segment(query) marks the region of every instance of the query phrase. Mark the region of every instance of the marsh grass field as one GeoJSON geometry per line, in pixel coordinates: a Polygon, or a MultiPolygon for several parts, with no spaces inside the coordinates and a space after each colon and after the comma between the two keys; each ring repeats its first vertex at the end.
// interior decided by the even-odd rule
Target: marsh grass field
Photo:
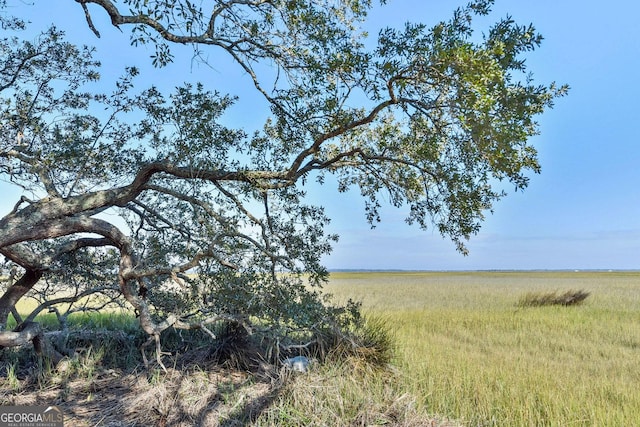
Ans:
{"type": "MultiPolygon", "coordinates": [[[[334,272],[325,288],[338,302],[350,298],[361,301],[373,331],[389,330],[394,349],[391,365],[376,369],[356,358],[329,360],[301,376],[272,372],[260,378],[238,370],[225,370],[214,364],[177,366],[180,353],[167,357],[168,373],[156,368],[146,370],[141,366],[138,346],[143,339],[135,318],[129,314],[108,312],[70,318],[71,325],[90,331],[112,330],[136,338],[97,340],[98,345],[86,347],[65,368],[37,381],[18,375],[22,364],[18,359],[2,361],[5,373],[0,372],[0,404],[61,404],[70,425],[185,426],[393,426],[397,427],[522,426],[640,426],[640,272],[334,272]],[[524,307],[520,303],[526,295],[561,293],[578,289],[590,294],[580,305],[524,307]]],[[[42,314],[41,322],[55,324],[52,314],[42,314]]]]}
{"type": "Polygon", "coordinates": [[[548,272],[399,272],[333,273],[327,289],[338,299],[354,298],[361,301],[367,315],[382,318],[388,324],[397,343],[397,358],[401,387],[412,393],[422,410],[451,418],[472,426],[625,426],[640,425],[640,272],[548,272]],[[590,295],[580,306],[519,307],[518,301],[527,293],[578,290],[589,291],[590,295]]]}

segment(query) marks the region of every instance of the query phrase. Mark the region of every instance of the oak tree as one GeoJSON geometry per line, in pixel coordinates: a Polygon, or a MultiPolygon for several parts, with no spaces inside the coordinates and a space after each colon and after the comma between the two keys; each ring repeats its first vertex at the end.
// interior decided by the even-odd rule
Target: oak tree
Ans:
{"type": "Polygon", "coordinates": [[[502,18],[481,35],[473,31],[473,16],[490,14],[491,0],[476,0],[454,11],[452,18],[432,26],[416,23],[382,30],[373,41],[361,28],[372,3],[368,0],[213,0],[205,3],[186,0],[74,0],[85,12],[86,24],[99,38],[101,31],[94,22],[97,14],[107,14],[113,25],[130,34],[132,44],[153,46],[152,64],[160,68],[175,59],[174,52],[187,44],[202,61],[228,56],[270,108],[269,118],[258,131],[224,126],[223,114],[237,99],[205,84],[184,84],[170,94],[142,84],[134,63],[114,86],[96,93],[100,65],[93,49],[72,45],[54,26],[32,41],[20,37],[25,22],[0,14],[5,35],[0,41],[0,172],[4,182],[24,191],[0,222],[0,253],[16,268],[0,301],[0,346],[13,346],[32,340],[39,346],[42,335],[32,316],[21,320],[14,306],[20,299],[47,283],[64,287],[72,293],[51,292],[38,309],[90,300],[102,304],[123,300],[135,310],[161,364],[161,334],[168,328],[199,329],[213,336],[213,324],[232,321],[249,330],[263,332],[285,347],[317,341],[323,329],[345,327],[357,318],[356,306],[340,307],[328,303],[318,289],[328,277],[321,260],[338,238],[325,230],[329,220],[321,207],[305,203],[305,183],[334,175],[340,191],[358,187],[364,201],[367,221],[378,222],[381,197],[407,210],[407,221],[423,229],[433,227],[465,254],[465,241],[477,232],[485,215],[504,194],[505,181],[520,189],[527,187],[529,173],[540,171],[536,151],[528,140],[539,131],[536,119],[567,87],[535,83],[523,58],[543,40],[533,27],[502,18]],[[5,330],[11,312],[20,324],[14,331],[5,330]]]}

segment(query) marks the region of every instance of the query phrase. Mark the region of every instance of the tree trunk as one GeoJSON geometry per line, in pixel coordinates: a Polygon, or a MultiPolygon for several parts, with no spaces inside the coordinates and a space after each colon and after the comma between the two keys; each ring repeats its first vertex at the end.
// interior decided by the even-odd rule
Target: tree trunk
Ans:
{"type": "Polygon", "coordinates": [[[64,356],[54,349],[45,336],[42,328],[40,324],[36,322],[24,322],[14,329],[14,331],[4,331],[0,332],[0,347],[13,347],[20,346],[32,343],[36,354],[50,359],[54,367],[64,356]]]}
{"type": "Polygon", "coordinates": [[[8,315],[15,309],[15,305],[39,280],[42,276],[42,271],[27,269],[22,277],[7,289],[0,299],[0,331],[5,330],[8,319],[8,315]]]}
{"type": "Polygon", "coordinates": [[[37,354],[50,359],[54,366],[58,363],[63,356],[53,348],[44,335],[43,330],[40,324],[36,322],[20,322],[19,315],[16,318],[17,312],[15,309],[15,305],[39,280],[42,276],[42,271],[38,270],[27,269],[21,278],[7,289],[0,299],[0,347],[13,347],[25,345],[32,343],[37,354]],[[14,312],[14,316],[19,324],[13,331],[5,331],[8,320],[8,314],[14,312]]]}

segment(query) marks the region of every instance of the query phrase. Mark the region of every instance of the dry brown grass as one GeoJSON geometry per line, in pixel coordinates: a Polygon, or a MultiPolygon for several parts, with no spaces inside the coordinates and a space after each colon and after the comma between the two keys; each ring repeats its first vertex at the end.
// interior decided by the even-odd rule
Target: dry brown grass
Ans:
{"type": "Polygon", "coordinates": [[[212,427],[259,426],[263,427],[300,426],[337,426],[453,427],[461,425],[443,418],[427,416],[418,409],[415,397],[399,389],[393,368],[375,368],[358,358],[352,357],[341,362],[328,360],[324,366],[315,365],[310,372],[303,374],[264,364],[262,371],[252,373],[210,366],[186,368],[125,373],[107,368],[95,371],[92,377],[66,377],[64,372],[57,372],[45,383],[38,383],[30,379],[22,380],[18,387],[12,390],[5,386],[6,379],[0,377],[0,405],[57,405],[65,413],[65,425],[77,427],[101,426],[154,427],[212,427]]]}
{"type": "MultiPolygon", "coordinates": [[[[111,370],[98,371],[93,378],[77,378],[58,381],[54,380],[45,385],[23,383],[19,390],[0,392],[0,404],[5,405],[56,405],[62,409],[65,415],[65,425],[81,427],[90,426],[155,426],[159,427],[170,426],[228,426],[245,425],[261,414],[263,407],[270,401],[275,389],[266,376],[261,378],[242,372],[217,369],[197,369],[179,370],[170,368],[166,373],[159,371],[132,373],[123,373],[111,370]]],[[[4,390],[4,379],[0,379],[0,387],[4,390]]]]}

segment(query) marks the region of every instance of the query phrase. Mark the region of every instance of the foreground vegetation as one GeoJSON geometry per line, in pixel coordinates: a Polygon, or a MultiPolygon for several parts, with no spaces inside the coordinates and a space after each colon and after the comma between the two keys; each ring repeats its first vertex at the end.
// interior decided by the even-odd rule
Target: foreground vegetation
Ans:
{"type": "MultiPolygon", "coordinates": [[[[6,348],[0,354],[0,405],[58,405],[65,415],[65,422],[76,427],[103,425],[152,426],[347,426],[351,425],[424,426],[458,426],[457,423],[425,413],[410,394],[403,390],[397,371],[390,364],[394,346],[387,333],[387,326],[376,319],[367,319],[360,328],[361,344],[355,347],[347,343],[333,346],[323,360],[313,359],[308,372],[300,373],[287,369],[281,364],[268,362],[242,329],[216,329],[216,345],[196,334],[170,332],[163,338],[167,348],[173,351],[164,357],[172,362],[168,370],[143,368],[138,347],[145,339],[134,317],[123,313],[71,316],[65,345],[76,349],[76,356],[62,361],[54,368],[40,362],[30,349],[6,348]]],[[[56,317],[44,314],[39,320],[55,329],[56,317]]]]}
{"type": "Polygon", "coordinates": [[[541,425],[634,425],[640,418],[640,331],[640,273],[624,272],[488,272],[484,273],[335,273],[329,290],[339,297],[354,296],[361,299],[370,313],[386,317],[393,328],[400,349],[397,362],[402,372],[401,382],[429,412],[443,414],[473,426],[541,425]],[[568,289],[582,289],[592,295],[579,306],[555,306],[520,308],[518,302],[529,293],[562,292],[568,289]]]}
{"type": "MultiPolygon", "coordinates": [[[[334,352],[304,375],[260,362],[249,371],[221,363],[222,348],[202,347],[195,338],[176,333],[164,338],[173,355],[166,356],[168,371],[143,369],[137,347],[145,339],[132,316],[114,313],[71,318],[69,327],[98,331],[93,342],[66,343],[77,349],[78,357],[63,364],[48,377],[37,375],[37,366],[26,364],[14,350],[5,349],[0,357],[0,404],[59,404],[75,426],[123,422],[127,425],[187,425],[322,426],[326,425],[445,426],[554,426],[633,425],[640,417],[640,327],[640,272],[483,272],[479,273],[334,273],[327,289],[339,300],[354,297],[362,301],[369,320],[366,330],[371,342],[385,343],[385,329],[392,333],[386,349],[395,349],[394,353],[374,353],[364,348],[360,354],[334,352]],[[560,294],[579,288],[590,295],[579,305],[522,307],[523,296],[560,294]],[[377,354],[381,360],[370,363],[377,354]]],[[[40,319],[53,326],[56,316],[49,314],[40,319]]],[[[229,336],[217,331],[228,345],[237,345],[229,336]]]]}

